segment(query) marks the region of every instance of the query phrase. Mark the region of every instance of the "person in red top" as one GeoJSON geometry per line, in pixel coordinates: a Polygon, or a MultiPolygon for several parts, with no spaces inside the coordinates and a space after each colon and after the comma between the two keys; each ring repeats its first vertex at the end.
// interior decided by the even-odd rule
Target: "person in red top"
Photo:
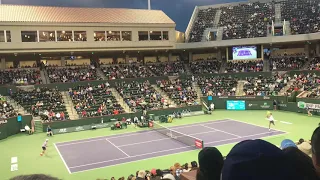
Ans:
{"type": "Polygon", "coordinates": [[[99,115],[102,116],[102,112],[101,107],[99,107],[97,112],[98,112],[99,115]]]}
{"type": "Polygon", "coordinates": [[[62,112],[61,110],[60,115],[61,120],[65,120],[65,115],[63,111],[62,112]]]}
{"type": "Polygon", "coordinates": [[[82,117],[85,117],[87,113],[86,112],[84,109],[82,112],[82,117]]]}
{"type": "Polygon", "coordinates": [[[118,115],[119,113],[120,112],[116,109],[114,109],[113,113],[115,114],[113,115],[118,115]]]}
{"type": "Polygon", "coordinates": [[[126,122],[126,118],[124,116],[122,119],[122,122],[126,122]]]}

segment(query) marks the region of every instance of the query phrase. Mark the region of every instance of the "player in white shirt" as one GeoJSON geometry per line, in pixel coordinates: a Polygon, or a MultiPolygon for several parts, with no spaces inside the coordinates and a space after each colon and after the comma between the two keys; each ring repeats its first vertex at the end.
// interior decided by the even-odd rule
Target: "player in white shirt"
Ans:
{"type": "Polygon", "coordinates": [[[274,119],[272,113],[270,113],[272,112],[268,113],[267,118],[269,121],[269,132],[270,130],[271,125],[272,123],[275,127],[274,119]]]}
{"type": "Polygon", "coordinates": [[[42,146],[42,154],[41,152],[40,156],[43,156],[46,150],[48,141],[50,139],[46,139],[42,146]]]}

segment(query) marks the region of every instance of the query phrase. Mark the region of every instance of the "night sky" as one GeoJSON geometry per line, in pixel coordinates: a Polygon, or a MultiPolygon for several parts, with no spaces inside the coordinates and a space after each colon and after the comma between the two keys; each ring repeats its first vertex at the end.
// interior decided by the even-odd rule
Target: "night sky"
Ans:
{"type": "MultiPolygon", "coordinates": [[[[188,24],[193,11],[196,6],[209,5],[225,3],[241,1],[239,0],[151,0],[152,9],[163,10],[169,17],[175,21],[177,25],[176,30],[184,32],[188,24]]],[[[146,0],[1,0],[3,4],[13,4],[30,5],[53,6],[78,7],[89,7],[120,8],[124,8],[147,9],[148,4],[146,0]]]]}

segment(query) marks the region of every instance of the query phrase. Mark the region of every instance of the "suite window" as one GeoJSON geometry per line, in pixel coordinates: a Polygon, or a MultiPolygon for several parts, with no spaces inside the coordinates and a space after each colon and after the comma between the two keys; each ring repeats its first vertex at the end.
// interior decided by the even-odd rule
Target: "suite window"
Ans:
{"type": "Polygon", "coordinates": [[[73,41],[72,36],[72,31],[57,31],[57,41],[73,41]]]}
{"type": "Polygon", "coordinates": [[[106,38],[105,31],[94,31],[94,40],[97,41],[105,41],[105,36],[106,38]]]}
{"type": "Polygon", "coordinates": [[[132,32],[130,31],[124,31],[120,32],[122,33],[122,41],[132,41],[132,32]]]}
{"type": "Polygon", "coordinates": [[[0,42],[5,42],[5,35],[4,30],[0,30],[0,42]]]}
{"type": "Polygon", "coordinates": [[[6,31],[6,36],[7,42],[11,42],[11,32],[10,31],[6,31]]]}
{"type": "Polygon", "coordinates": [[[138,32],[139,40],[140,41],[145,41],[149,40],[148,33],[148,31],[140,31],[138,32]]]}
{"type": "Polygon", "coordinates": [[[86,31],[74,31],[74,41],[87,41],[87,38],[86,31]]]}
{"type": "Polygon", "coordinates": [[[55,31],[39,31],[39,41],[42,42],[55,42],[55,31]]]}
{"type": "Polygon", "coordinates": [[[21,36],[22,42],[38,42],[38,40],[37,31],[21,31],[21,36]]]}
{"type": "Polygon", "coordinates": [[[161,35],[161,31],[150,31],[150,40],[162,40],[161,35]]]}
{"type": "Polygon", "coordinates": [[[107,31],[107,41],[120,41],[120,31],[107,31]]]}
{"type": "Polygon", "coordinates": [[[163,31],[162,34],[163,32],[162,36],[163,38],[161,39],[165,40],[169,40],[169,38],[168,31],[163,31]]]}

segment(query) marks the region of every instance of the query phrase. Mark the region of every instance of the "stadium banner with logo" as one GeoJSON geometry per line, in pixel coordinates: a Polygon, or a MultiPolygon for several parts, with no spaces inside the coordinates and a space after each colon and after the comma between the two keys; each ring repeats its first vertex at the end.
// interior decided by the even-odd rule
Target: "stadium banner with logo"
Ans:
{"type": "Polygon", "coordinates": [[[273,101],[246,101],[246,110],[272,110],[273,108],[273,101]]]}
{"type": "Polygon", "coordinates": [[[294,112],[298,112],[297,103],[295,102],[291,102],[283,103],[285,102],[281,102],[277,104],[278,111],[279,110],[294,112]]]}
{"type": "Polygon", "coordinates": [[[61,134],[75,132],[90,130],[95,129],[107,128],[114,124],[114,122],[107,122],[109,123],[97,124],[87,125],[71,127],[58,129],[52,129],[54,135],[55,134],[61,134]]]}
{"type": "Polygon", "coordinates": [[[298,111],[296,112],[303,113],[307,113],[307,109],[309,109],[313,115],[320,115],[320,104],[308,102],[302,101],[298,101],[297,106],[298,111]]]}

